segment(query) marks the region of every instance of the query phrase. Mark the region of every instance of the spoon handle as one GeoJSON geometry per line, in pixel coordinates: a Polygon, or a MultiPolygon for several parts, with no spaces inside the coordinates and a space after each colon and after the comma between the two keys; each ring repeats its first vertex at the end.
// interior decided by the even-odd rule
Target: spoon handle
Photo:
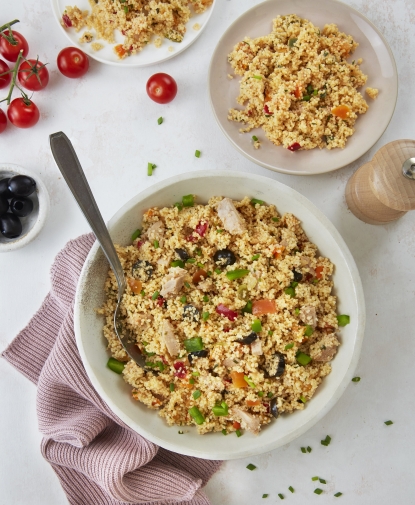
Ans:
{"type": "Polygon", "coordinates": [[[112,241],[108,231],[90,188],[80,163],[71,142],[63,132],[58,132],[50,135],[50,142],[51,150],[57,165],[72,193],[80,208],[101,246],[104,253],[107,258],[114,273],[119,287],[119,296],[121,296],[125,288],[125,280],[123,270],[112,241]]]}

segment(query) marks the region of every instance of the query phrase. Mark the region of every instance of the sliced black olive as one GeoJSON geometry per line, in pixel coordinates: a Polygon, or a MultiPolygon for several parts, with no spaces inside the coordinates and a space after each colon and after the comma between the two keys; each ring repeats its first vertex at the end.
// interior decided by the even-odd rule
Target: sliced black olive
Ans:
{"type": "Polygon", "coordinates": [[[15,196],[22,196],[26,197],[30,195],[35,191],[36,187],[36,183],[33,178],[23,175],[17,175],[9,179],[8,190],[15,196]]]}
{"type": "Polygon", "coordinates": [[[251,332],[249,335],[241,339],[237,339],[236,342],[241,343],[239,344],[249,345],[255,341],[258,337],[256,333],[255,332],[251,332]]]}
{"type": "Polygon", "coordinates": [[[0,194],[0,216],[4,215],[7,211],[9,208],[9,202],[8,204],[7,198],[3,197],[0,194]]]}
{"type": "Polygon", "coordinates": [[[265,373],[265,376],[271,378],[280,376],[284,373],[285,369],[285,355],[277,351],[271,358],[267,359],[262,367],[265,373]]]}
{"type": "Polygon", "coordinates": [[[303,275],[299,272],[298,272],[295,270],[293,270],[294,278],[292,279],[296,282],[300,282],[303,278],[303,275]]]}
{"type": "Polygon", "coordinates": [[[234,253],[228,249],[222,249],[224,250],[220,250],[216,251],[213,257],[214,261],[219,264],[223,266],[228,266],[234,264],[236,261],[236,257],[234,253]]]}
{"type": "Polygon", "coordinates": [[[184,306],[183,311],[183,318],[195,322],[199,321],[200,317],[200,311],[194,306],[190,304],[188,304],[184,306]]]}
{"type": "Polygon", "coordinates": [[[180,248],[176,248],[175,251],[179,258],[183,261],[184,261],[188,260],[190,256],[189,256],[188,252],[184,249],[180,248]]]}
{"type": "Polygon", "coordinates": [[[206,350],[202,350],[198,351],[194,351],[188,354],[188,360],[191,365],[194,357],[202,358],[208,356],[208,351],[206,350]]]}
{"type": "Polygon", "coordinates": [[[24,197],[16,197],[11,200],[10,204],[10,208],[11,212],[19,217],[26,217],[32,212],[33,208],[33,202],[31,199],[24,197]]]}
{"type": "Polygon", "coordinates": [[[11,239],[16,238],[20,236],[22,232],[22,225],[18,217],[11,213],[7,213],[0,218],[0,232],[7,238],[11,239]]]}
{"type": "Polygon", "coordinates": [[[148,261],[142,260],[138,260],[137,262],[133,264],[132,269],[132,276],[136,279],[140,280],[144,282],[148,281],[152,276],[154,270],[152,265],[148,261]]]}
{"type": "Polygon", "coordinates": [[[270,410],[273,417],[278,418],[279,414],[278,408],[277,405],[277,398],[272,398],[270,404],[270,410]]]}
{"type": "Polygon", "coordinates": [[[0,196],[4,197],[4,198],[8,199],[12,198],[12,195],[8,187],[10,178],[5,178],[0,180],[0,196]]]}

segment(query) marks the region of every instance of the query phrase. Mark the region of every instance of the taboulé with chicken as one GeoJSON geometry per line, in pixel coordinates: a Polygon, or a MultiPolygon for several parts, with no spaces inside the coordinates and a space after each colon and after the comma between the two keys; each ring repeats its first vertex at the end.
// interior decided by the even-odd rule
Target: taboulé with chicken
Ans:
{"type": "Polygon", "coordinates": [[[340,344],[336,331],[350,321],[347,315],[336,315],[336,298],[332,293],[333,263],[318,254],[317,246],[309,241],[298,219],[292,214],[279,215],[274,205],[246,197],[241,202],[219,197],[212,197],[206,205],[196,204],[194,195],[187,195],[173,207],[151,208],[144,213],[142,228],[133,233],[131,245],[116,248],[128,282],[120,309],[126,326],[147,362],[144,369],[129,359],[114,332],[113,316],[117,301],[117,283],[111,270],[105,283],[106,301],[99,311],[105,318],[104,332],[111,355],[108,366],[120,374],[132,388],[133,398],[158,412],[170,425],[196,425],[199,433],[216,432],[242,434],[244,429],[258,434],[261,428],[281,414],[303,409],[331,368],[330,364],[340,344]]]}

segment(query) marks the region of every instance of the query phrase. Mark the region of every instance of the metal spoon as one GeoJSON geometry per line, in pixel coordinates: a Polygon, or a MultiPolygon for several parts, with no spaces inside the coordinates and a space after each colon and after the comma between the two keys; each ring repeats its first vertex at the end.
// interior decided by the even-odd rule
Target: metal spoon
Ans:
{"type": "Polygon", "coordinates": [[[80,163],[73,147],[66,135],[62,132],[58,132],[50,135],[50,144],[52,153],[58,167],[97,239],[115,275],[118,287],[118,301],[114,315],[114,326],[115,332],[124,349],[127,353],[140,367],[145,368],[145,358],[140,352],[133,339],[125,328],[120,313],[120,305],[126,286],[123,269],[116,252],[108,231],[90,188],[80,163]]]}

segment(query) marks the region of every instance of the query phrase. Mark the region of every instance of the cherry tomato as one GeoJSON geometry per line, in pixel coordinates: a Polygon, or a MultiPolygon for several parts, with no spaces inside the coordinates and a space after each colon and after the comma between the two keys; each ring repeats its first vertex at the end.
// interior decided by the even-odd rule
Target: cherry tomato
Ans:
{"type": "Polygon", "coordinates": [[[158,73],[151,76],[147,82],[146,87],[147,93],[150,98],[154,101],[158,103],[163,104],[171,102],[175,97],[177,93],[177,85],[175,80],[169,75],[165,73],[158,73]]]}
{"type": "MultiPolygon", "coordinates": [[[[28,44],[26,40],[21,34],[16,31],[12,31],[12,35],[16,42],[16,45],[11,44],[7,39],[2,36],[0,38],[0,52],[5,59],[12,62],[16,62],[17,61],[20,50],[23,50],[23,56],[26,57],[28,53],[29,49],[28,44]]],[[[3,31],[4,35],[9,36],[9,30],[3,31]]]]}
{"type": "MultiPolygon", "coordinates": [[[[7,74],[2,76],[0,76],[0,89],[2,89],[8,87],[11,81],[11,72],[7,74]]],[[[2,74],[5,72],[9,71],[10,69],[6,62],[0,59],[0,74],[2,74]]]]}
{"type": "Polygon", "coordinates": [[[5,113],[0,109],[0,134],[3,133],[7,126],[7,118],[5,113]]]}
{"type": "Polygon", "coordinates": [[[68,47],[60,51],[57,58],[57,64],[60,71],[63,75],[69,78],[78,78],[84,75],[88,71],[89,65],[89,61],[88,57],[84,52],[77,48],[73,47],[68,47]]]}
{"type": "Polygon", "coordinates": [[[37,60],[29,59],[30,60],[23,61],[19,68],[18,77],[20,84],[29,90],[34,91],[38,91],[46,87],[48,83],[49,79],[49,73],[45,65],[41,62],[37,60]]]}
{"type": "Polygon", "coordinates": [[[20,97],[13,100],[10,104],[7,111],[7,116],[11,123],[17,127],[22,128],[29,128],[33,126],[38,122],[40,115],[39,110],[35,104],[31,101],[20,97]]]}

